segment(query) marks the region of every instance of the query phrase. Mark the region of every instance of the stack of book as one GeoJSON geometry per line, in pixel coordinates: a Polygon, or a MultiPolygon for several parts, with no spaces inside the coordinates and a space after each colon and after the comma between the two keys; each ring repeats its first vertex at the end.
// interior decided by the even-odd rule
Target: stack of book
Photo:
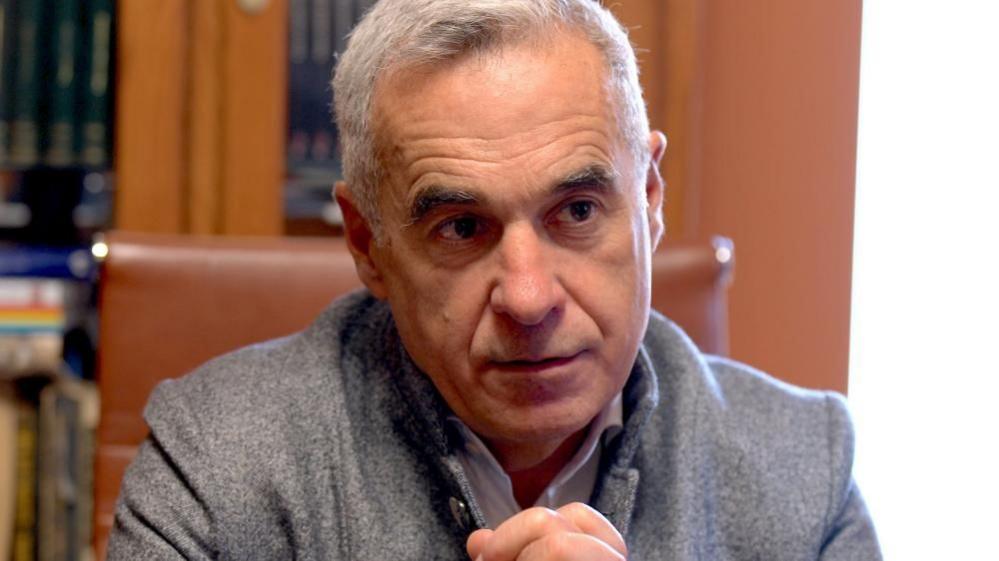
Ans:
{"type": "Polygon", "coordinates": [[[92,559],[92,512],[94,435],[99,413],[99,399],[95,385],[85,378],[92,370],[79,342],[87,327],[93,265],[86,249],[51,249],[0,246],[0,559],[53,561],[92,559]]]}
{"type": "Polygon", "coordinates": [[[288,170],[285,194],[285,209],[291,233],[317,234],[319,230],[309,229],[306,224],[311,221],[321,221],[333,226],[339,226],[342,220],[330,195],[330,188],[341,176],[341,167],[338,132],[332,121],[330,83],[337,53],[343,53],[349,32],[362,15],[374,4],[374,0],[289,0],[289,61],[287,161],[288,170]]]}
{"type": "Polygon", "coordinates": [[[0,0],[0,146],[0,167],[23,169],[42,165],[56,168],[78,166],[102,170],[108,168],[111,150],[110,104],[113,36],[113,0],[0,0]]]}

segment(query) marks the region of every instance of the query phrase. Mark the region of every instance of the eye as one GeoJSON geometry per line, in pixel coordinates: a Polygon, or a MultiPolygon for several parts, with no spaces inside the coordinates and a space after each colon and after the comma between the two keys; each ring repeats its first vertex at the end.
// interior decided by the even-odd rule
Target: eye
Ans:
{"type": "Polygon", "coordinates": [[[570,202],[562,207],[556,215],[555,220],[566,225],[580,224],[585,223],[591,220],[597,211],[597,204],[590,200],[583,199],[570,202]]]}
{"type": "Polygon", "coordinates": [[[566,209],[573,220],[577,222],[583,222],[589,219],[592,214],[594,206],[592,202],[583,200],[584,201],[576,201],[569,204],[566,209]]]}
{"type": "Polygon", "coordinates": [[[443,222],[438,228],[438,233],[444,240],[454,242],[468,240],[480,233],[483,227],[479,219],[472,216],[461,216],[443,222]]]}

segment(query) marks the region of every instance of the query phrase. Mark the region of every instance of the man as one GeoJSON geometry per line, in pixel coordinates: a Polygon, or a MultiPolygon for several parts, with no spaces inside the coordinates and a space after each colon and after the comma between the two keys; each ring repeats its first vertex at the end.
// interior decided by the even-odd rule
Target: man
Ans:
{"type": "Polygon", "coordinates": [[[337,189],[350,248],[367,291],[339,300],[302,334],[238,351],[157,389],[146,411],[151,434],[125,479],[109,550],[110,559],[523,559],[878,559],[879,555],[870,520],[851,478],[852,433],[841,399],[791,388],[734,362],[701,355],[673,324],[649,311],[651,254],[662,236],[663,183],[657,170],[666,138],[648,129],[633,52],[615,19],[592,0],[381,0],[355,30],[333,78],[337,120],[343,135],[346,183],[337,189]]]}

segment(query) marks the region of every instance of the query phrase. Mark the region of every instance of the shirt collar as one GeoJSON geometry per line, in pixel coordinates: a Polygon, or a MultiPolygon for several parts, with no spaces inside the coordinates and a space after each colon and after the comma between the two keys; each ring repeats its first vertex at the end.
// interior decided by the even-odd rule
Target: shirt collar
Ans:
{"type": "MultiPolygon", "coordinates": [[[[541,494],[534,505],[556,508],[574,501],[587,502],[593,493],[600,461],[598,450],[601,444],[615,437],[623,428],[623,414],[622,397],[620,392],[603,408],[591,422],[585,439],[574,455],[541,494]]],[[[462,441],[458,449],[458,458],[464,468],[474,495],[490,527],[495,527],[520,510],[513,494],[511,480],[484,442],[456,416],[452,414],[447,418],[457,429],[462,441]]]]}

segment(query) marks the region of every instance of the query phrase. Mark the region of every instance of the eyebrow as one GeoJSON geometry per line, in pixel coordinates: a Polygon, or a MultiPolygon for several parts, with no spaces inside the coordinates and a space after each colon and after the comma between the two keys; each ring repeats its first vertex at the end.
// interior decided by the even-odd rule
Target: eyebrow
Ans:
{"type": "Polygon", "coordinates": [[[473,206],[479,203],[479,198],[472,193],[461,189],[457,189],[434,184],[420,189],[413,199],[410,205],[409,224],[414,224],[418,222],[435,209],[443,206],[454,205],[473,206]]]}
{"type": "Polygon", "coordinates": [[[620,175],[613,169],[601,164],[593,164],[570,174],[558,182],[552,190],[553,196],[579,190],[593,190],[601,192],[608,192],[613,191],[620,175]]]}
{"type": "MultiPolygon", "coordinates": [[[[409,206],[409,225],[415,224],[439,207],[456,205],[461,206],[474,206],[481,203],[480,197],[470,191],[436,184],[432,184],[418,190],[409,206]]],[[[619,174],[613,169],[601,164],[593,164],[571,173],[555,183],[550,192],[551,197],[581,190],[591,190],[601,192],[609,192],[614,190],[619,174]]]]}

